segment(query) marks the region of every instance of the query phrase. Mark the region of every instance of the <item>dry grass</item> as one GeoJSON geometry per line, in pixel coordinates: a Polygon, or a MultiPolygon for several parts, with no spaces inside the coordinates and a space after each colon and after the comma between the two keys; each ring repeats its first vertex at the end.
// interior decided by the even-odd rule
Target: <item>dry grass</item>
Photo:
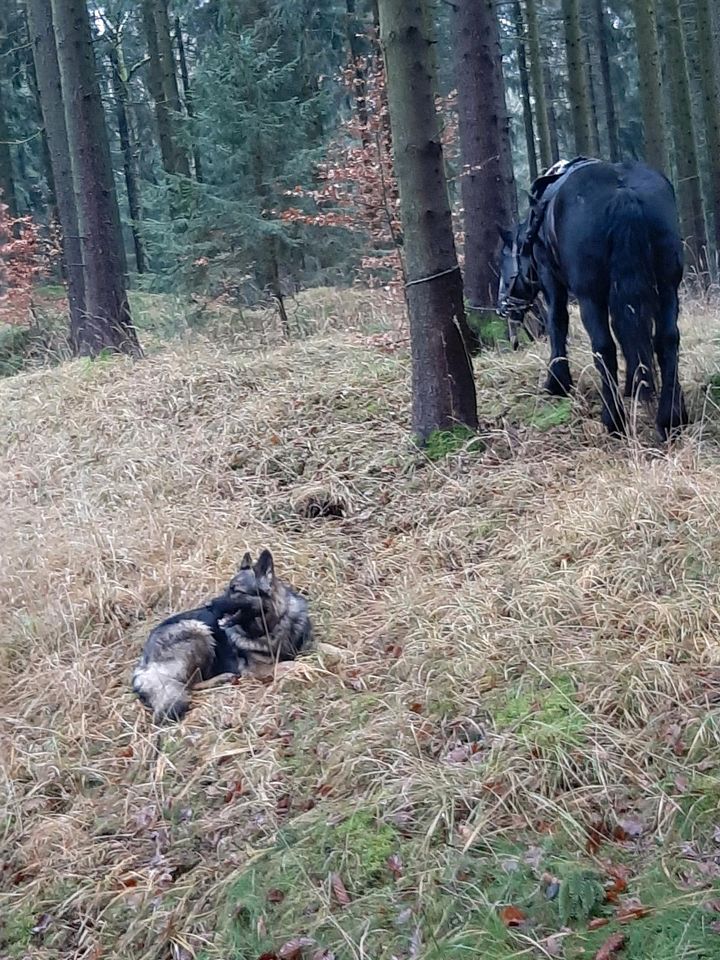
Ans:
{"type": "MultiPolygon", "coordinates": [[[[137,365],[120,360],[70,363],[1,382],[2,607],[0,953],[2,957],[251,960],[301,934],[341,959],[591,956],[613,926],[589,933],[585,916],[569,913],[567,893],[591,870],[604,882],[615,867],[627,872],[626,906],[639,898],[655,911],[628,926],[627,957],[670,960],[716,956],[720,860],[720,598],[720,411],[705,385],[716,375],[720,353],[716,310],[697,307],[685,317],[684,376],[696,424],[669,452],[653,447],[643,413],[632,441],[620,445],[602,436],[589,373],[580,375],[578,397],[561,412],[538,396],[544,349],[485,354],[476,365],[484,450],[464,446],[432,462],[408,444],[408,365],[400,335],[378,336],[381,308],[366,293],[351,302],[325,291],[320,328],[309,338],[268,351],[228,323],[221,340],[182,340],[137,365]],[[271,546],[283,572],[311,596],[319,638],[330,647],[286,669],[271,686],[250,680],[199,695],[186,723],[159,733],[128,691],[129,675],[150,624],[221,589],[244,550],[271,546]],[[497,917],[505,904],[517,905],[527,920],[507,930],[497,917]],[[307,505],[330,500],[339,516],[314,518],[307,505]],[[352,902],[343,908],[329,876],[340,874],[352,902]],[[560,902],[547,898],[547,872],[560,879],[560,902]]],[[[576,374],[589,362],[584,337],[578,337],[571,357],[576,374]]]]}

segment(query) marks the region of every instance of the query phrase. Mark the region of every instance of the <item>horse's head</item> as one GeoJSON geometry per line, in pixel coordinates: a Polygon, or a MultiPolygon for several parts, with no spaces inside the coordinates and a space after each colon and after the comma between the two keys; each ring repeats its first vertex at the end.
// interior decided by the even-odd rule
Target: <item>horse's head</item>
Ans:
{"type": "Polygon", "coordinates": [[[523,221],[510,230],[498,227],[503,244],[500,256],[500,275],[497,306],[497,314],[508,321],[511,342],[517,347],[519,330],[522,325],[526,314],[533,304],[539,292],[539,287],[527,239],[528,221],[523,221]]]}

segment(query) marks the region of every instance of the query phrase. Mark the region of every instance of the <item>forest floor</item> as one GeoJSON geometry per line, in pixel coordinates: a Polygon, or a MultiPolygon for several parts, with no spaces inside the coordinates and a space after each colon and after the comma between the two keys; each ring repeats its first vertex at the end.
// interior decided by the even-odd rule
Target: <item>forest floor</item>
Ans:
{"type": "Polygon", "coordinates": [[[321,291],[304,296],[292,314],[299,335],[289,344],[234,325],[222,315],[201,334],[154,342],[146,360],[73,361],[0,381],[1,518],[0,605],[0,957],[159,960],[411,960],[508,960],[525,956],[638,960],[708,960],[720,954],[720,331],[717,311],[698,305],[683,311],[683,374],[694,424],[669,451],[657,448],[645,410],[627,443],[603,435],[585,335],[576,332],[570,349],[579,392],[571,401],[551,401],[539,393],[547,346],[487,351],[476,362],[481,439],[441,438],[426,455],[409,445],[409,363],[399,313],[368,294],[321,291]],[[158,732],[129,690],[130,673],[152,624],[223,589],[244,550],[271,546],[280,572],[310,596],[321,650],[281,670],[273,683],[246,680],[197,695],[186,721],[158,732]]]}

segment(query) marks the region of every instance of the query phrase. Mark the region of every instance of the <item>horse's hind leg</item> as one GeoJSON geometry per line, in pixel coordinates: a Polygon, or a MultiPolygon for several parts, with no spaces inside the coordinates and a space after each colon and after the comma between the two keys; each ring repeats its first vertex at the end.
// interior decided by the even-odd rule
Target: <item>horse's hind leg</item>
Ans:
{"type": "Polygon", "coordinates": [[[591,340],[594,361],[601,378],[603,407],[602,420],[608,431],[613,435],[619,435],[625,432],[626,420],[622,400],[619,395],[617,376],[617,350],[610,328],[607,305],[588,298],[580,297],[579,301],[582,320],[591,340]]]}
{"type": "Polygon", "coordinates": [[[678,313],[678,297],[676,288],[664,287],[659,290],[659,308],[656,325],[655,338],[655,349],[660,369],[662,382],[656,424],[660,440],[665,440],[677,429],[687,424],[688,418],[683,395],[678,376],[679,334],[677,321],[678,313]]]}
{"type": "Polygon", "coordinates": [[[545,390],[554,396],[568,396],[572,388],[572,381],[567,354],[567,339],[569,322],[567,300],[567,291],[557,283],[550,270],[541,272],[542,283],[548,303],[547,320],[547,327],[551,348],[551,356],[545,390]]]}

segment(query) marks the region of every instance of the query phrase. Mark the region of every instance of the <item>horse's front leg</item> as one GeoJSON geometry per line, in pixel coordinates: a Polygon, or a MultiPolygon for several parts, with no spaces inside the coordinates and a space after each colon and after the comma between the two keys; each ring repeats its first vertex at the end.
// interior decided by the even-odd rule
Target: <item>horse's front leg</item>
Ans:
{"type": "Polygon", "coordinates": [[[603,406],[602,420],[608,431],[613,435],[619,435],[625,433],[626,423],[625,410],[618,390],[617,373],[617,349],[610,328],[607,303],[597,301],[587,297],[579,297],[579,302],[582,321],[590,337],[595,365],[601,377],[603,406]]]}
{"type": "Polygon", "coordinates": [[[541,269],[540,276],[544,294],[547,301],[547,330],[551,347],[551,356],[545,390],[554,396],[568,396],[572,388],[572,382],[567,353],[567,341],[569,321],[568,310],[568,293],[549,270],[541,269]]]}
{"type": "Polygon", "coordinates": [[[659,438],[664,441],[675,431],[689,422],[683,394],[678,375],[679,335],[677,319],[678,315],[678,303],[677,290],[669,287],[659,289],[660,299],[655,334],[655,349],[661,374],[662,383],[656,422],[659,438]]]}

